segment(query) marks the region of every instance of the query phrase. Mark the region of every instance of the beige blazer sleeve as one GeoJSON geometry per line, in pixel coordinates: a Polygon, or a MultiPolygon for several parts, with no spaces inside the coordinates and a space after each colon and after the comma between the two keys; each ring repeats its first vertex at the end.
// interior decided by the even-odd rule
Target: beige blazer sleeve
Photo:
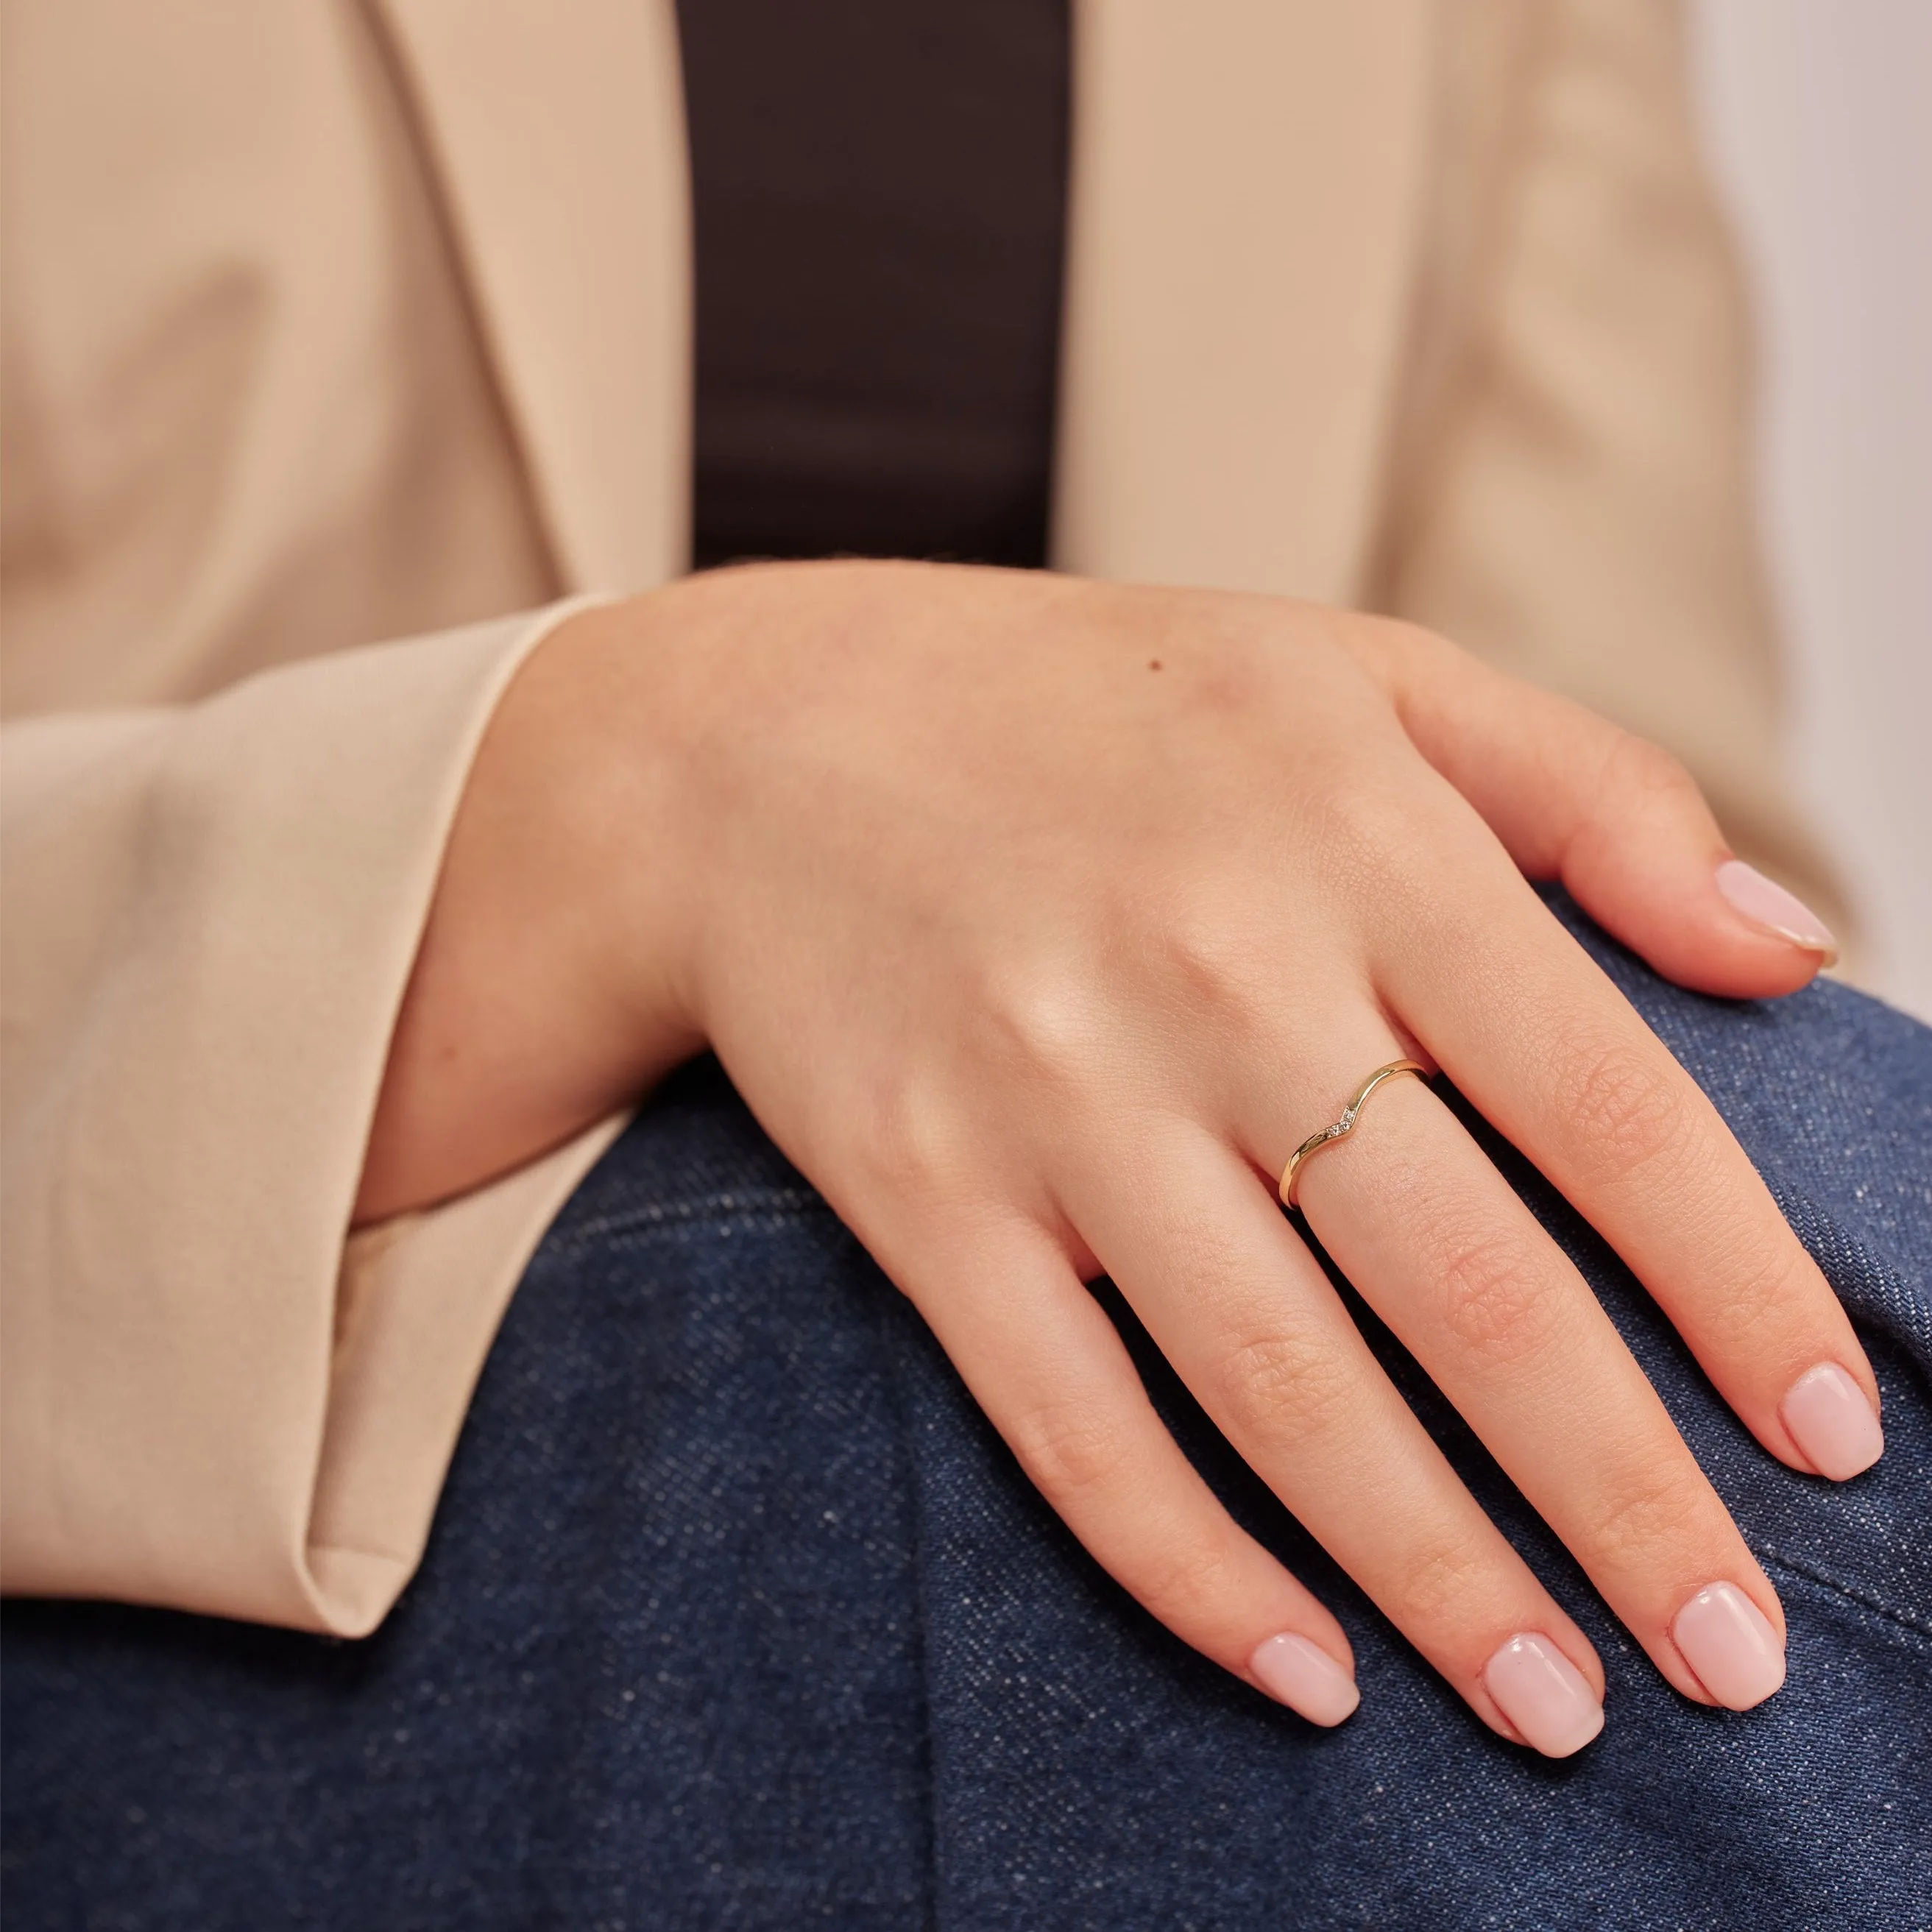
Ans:
{"type": "Polygon", "coordinates": [[[196,706],[49,718],[8,728],[0,816],[8,902],[4,941],[4,1292],[0,1312],[0,1561],[8,1590],[131,1598],[353,1635],[374,1627],[414,1568],[472,1386],[516,1277],[546,1222],[611,1132],[606,1127],[464,1201],[344,1240],[388,1040],[470,760],[498,692],[566,604],[412,642],[353,651],[262,674],[196,706]]]}

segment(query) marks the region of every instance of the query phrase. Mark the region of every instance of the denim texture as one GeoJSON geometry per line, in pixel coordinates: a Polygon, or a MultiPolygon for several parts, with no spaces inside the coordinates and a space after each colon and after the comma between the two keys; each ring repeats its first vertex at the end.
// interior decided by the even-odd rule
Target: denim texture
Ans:
{"type": "Polygon", "coordinates": [[[1164,1413],[1233,1508],[1338,1611],[1357,1648],[1362,1708],[1336,1732],[1318,1732],[1187,1651],[1098,1572],[1016,1471],[912,1311],[758,1130],[712,1062],[677,1076],[584,1183],[533,1260],[478,1388],[422,1571],[382,1630],[356,1645],[127,1606],[14,1603],[5,1612],[4,1916],[10,1932],[49,1928],[1900,1928],[1932,1927],[1932,1033],[1830,984],[1772,1005],[1718,1003],[1663,985],[1556,899],[1556,908],[1718,1102],[1858,1321],[1885,1393],[1888,1455],[1848,1486],[1795,1477],[1756,1448],[1620,1265],[1512,1151],[1471,1123],[1600,1293],[1778,1586],[1790,1620],[1788,1686],[1755,1712],[1710,1712],[1671,1692],[1463,1426],[1359,1303],[1358,1317],[1478,1496],[1598,1644],[1610,1678],[1606,1733],[1578,1758],[1554,1764],[1494,1738],[1427,1670],[1216,1436],[1103,1285],[1164,1413]]]}

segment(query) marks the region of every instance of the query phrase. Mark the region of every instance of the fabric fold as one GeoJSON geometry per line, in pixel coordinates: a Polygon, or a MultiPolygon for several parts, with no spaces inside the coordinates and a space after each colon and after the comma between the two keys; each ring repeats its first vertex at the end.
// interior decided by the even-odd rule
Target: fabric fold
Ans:
{"type": "Polygon", "coordinates": [[[4,936],[4,1264],[0,1575],[8,1591],[117,1598],[354,1635],[374,1628],[414,1566],[471,1384],[520,1266],[558,1204],[608,1136],[597,1132],[487,1189],[344,1248],[351,1210],[392,1033],[469,767],[496,700],[528,652],[578,602],[402,643],[344,652],[263,674],[200,704],[170,710],[44,719],[8,728],[0,816],[9,906],[4,936]],[[370,1480],[353,1464],[398,1430],[412,1446],[370,1480]]]}

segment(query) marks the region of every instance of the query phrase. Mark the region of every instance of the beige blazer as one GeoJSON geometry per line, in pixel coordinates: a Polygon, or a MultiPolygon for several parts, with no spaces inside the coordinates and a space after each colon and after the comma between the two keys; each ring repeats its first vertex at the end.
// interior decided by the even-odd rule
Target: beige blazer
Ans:
{"type": "MultiPolygon", "coordinates": [[[[505,680],[572,597],[657,584],[686,562],[690,332],[687,183],[670,0],[4,0],[4,1581],[9,1590],[106,1595],[357,1634],[377,1623],[415,1566],[474,1379],[527,1254],[611,1127],[470,1197],[344,1240],[385,1048],[471,752],[505,680]]],[[[1404,612],[1673,746],[1703,780],[1741,850],[1829,902],[1778,788],[1766,623],[1746,503],[1740,305],[1687,122],[1676,12],[1656,0],[1077,0],[1075,151],[1054,558],[1091,574],[1276,590],[1404,612]]]]}

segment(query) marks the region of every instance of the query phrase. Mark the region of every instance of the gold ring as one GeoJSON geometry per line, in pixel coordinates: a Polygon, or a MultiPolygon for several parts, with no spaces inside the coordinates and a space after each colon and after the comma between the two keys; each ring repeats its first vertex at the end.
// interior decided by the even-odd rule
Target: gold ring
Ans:
{"type": "Polygon", "coordinates": [[[1346,1136],[1353,1130],[1369,1096],[1384,1082],[1407,1074],[1427,1078],[1426,1069],[1414,1060],[1402,1059],[1378,1067],[1357,1088],[1336,1123],[1316,1132],[1303,1142],[1292,1155],[1283,1172],[1279,1188],[1280,1198],[1290,1209],[1297,1208],[1296,1190],[1300,1168],[1312,1155],[1346,1136]]]}

